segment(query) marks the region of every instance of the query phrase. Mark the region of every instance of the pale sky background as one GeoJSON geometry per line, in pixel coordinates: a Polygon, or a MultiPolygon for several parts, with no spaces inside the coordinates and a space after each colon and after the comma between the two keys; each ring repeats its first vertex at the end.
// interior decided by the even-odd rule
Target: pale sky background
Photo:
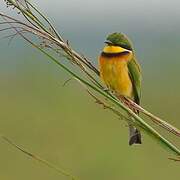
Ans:
{"type": "MultiPolygon", "coordinates": [[[[172,33],[172,40],[177,34],[176,38],[180,40],[179,36],[180,28],[180,21],[179,19],[180,13],[179,9],[180,5],[180,1],[176,0],[167,1],[161,0],[114,0],[109,1],[103,0],[93,0],[89,1],[85,0],[40,0],[36,1],[34,0],[35,4],[47,15],[52,19],[54,24],[62,34],[66,37],[79,48],[79,47],[90,55],[94,55],[95,51],[100,50],[100,48],[104,39],[108,33],[116,31],[120,31],[126,33],[132,40],[136,42],[135,47],[137,48],[149,46],[153,46],[159,43],[159,39],[163,41],[163,45],[167,38],[168,42],[171,38],[172,33]],[[85,44],[89,44],[95,44],[87,49],[89,50],[83,48],[85,44]],[[80,39],[81,43],[77,43],[80,39]]],[[[0,8],[7,12],[7,9],[2,6],[0,8]]]]}
{"type": "MultiPolygon", "coordinates": [[[[104,44],[103,43],[107,35],[112,32],[119,31],[128,35],[132,41],[133,41],[137,56],[143,68],[143,73],[148,76],[148,74],[155,77],[160,73],[173,73],[176,77],[180,63],[178,53],[180,49],[180,38],[179,34],[180,30],[180,13],[179,9],[180,5],[180,1],[176,0],[167,1],[161,0],[113,0],[109,1],[103,0],[93,0],[89,1],[85,0],[41,0],[35,1],[33,1],[36,5],[51,21],[64,38],[69,40],[72,46],[79,52],[84,54],[92,59],[97,64],[97,58],[104,44]],[[173,64],[171,63],[171,59],[173,59],[173,64]],[[162,68],[163,64],[165,68],[162,68]],[[161,67],[161,71],[158,71],[161,67]]],[[[14,41],[10,46],[15,50],[20,46],[25,46],[22,44],[14,41]]],[[[14,12],[7,10],[3,2],[0,10],[12,14],[14,12]]],[[[22,51],[29,51],[27,48],[22,51]]],[[[17,59],[14,63],[18,63],[17,59]]]]}

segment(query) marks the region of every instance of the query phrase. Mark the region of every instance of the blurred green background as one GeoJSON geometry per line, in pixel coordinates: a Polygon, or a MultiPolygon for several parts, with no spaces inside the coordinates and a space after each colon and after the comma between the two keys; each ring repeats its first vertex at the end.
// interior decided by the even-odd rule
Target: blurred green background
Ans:
{"type": "MultiPolygon", "coordinates": [[[[53,163],[70,171],[81,180],[115,180],[124,179],[129,180],[176,179],[180,178],[179,164],[168,160],[172,155],[164,149],[147,135],[143,134],[143,145],[128,147],[128,130],[124,122],[118,121],[114,115],[95,104],[80,85],[73,81],[63,88],[62,85],[69,76],[53,63],[49,63],[47,58],[34,49],[21,39],[15,39],[9,46],[7,40],[0,39],[0,132],[5,134],[18,144],[53,163]]],[[[179,57],[180,45],[180,26],[179,22],[180,14],[180,1],[176,0],[169,1],[157,0],[144,1],[140,0],[113,0],[109,1],[101,0],[86,1],[82,0],[50,0],[33,1],[43,12],[48,15],[63,37],[69,40],[73,48],[91,58],[97,64],[97,57],[100,52],[107,34],[116,31],[124,32],[132,39],[143,71],[143,86],[142,103],[144,107],[178,127],[180,127],[180,90],[179,71],[180,61],[179,57]]],[[[55,171],[28,158],[23,154],[1,140],[0,145],[0,179],[7,180],[35,179],[52,180],[60,179],[65,180],[69,178],[58,175],[55,171]]],[[[5,4],[1,2],[0,11],[13,15],[12,11],[6,9],[5,4]]],[[[174,137],[162,131],[165,136],[180,146],[179,141],[174,137]]]]}

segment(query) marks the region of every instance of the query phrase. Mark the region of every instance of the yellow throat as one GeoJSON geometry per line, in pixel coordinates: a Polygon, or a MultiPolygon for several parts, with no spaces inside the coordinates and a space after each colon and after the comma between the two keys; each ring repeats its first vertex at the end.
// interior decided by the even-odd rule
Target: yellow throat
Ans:
{"type": "Polygon", "coordinates": [[[131,79],[130,79],[128,70],[127,63],[132,57],[133,56],[133,52],[127,49],[120,47],[121,46],[106,45],[103,50],[103,52],[100,57],[99,59],[100,67],[100,75],[102,79],[108,88],[109,88],[113,91],[118,95],[122,95],[124,96],[131,97],[133,92],[131,79]]]}

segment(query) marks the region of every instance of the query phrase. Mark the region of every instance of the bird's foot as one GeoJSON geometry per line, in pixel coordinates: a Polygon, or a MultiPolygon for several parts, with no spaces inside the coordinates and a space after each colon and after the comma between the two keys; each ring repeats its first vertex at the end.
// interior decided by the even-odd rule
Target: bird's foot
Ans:
{"type": "Polygon", "coordinates": [[[105,87],[103,87],[103,91],[107,92],[111,92],[111,90],[109,88],[105,87]]]}
{"type": "Polygon", "coordinates": [[[134,111],[135,113],[136,111],[136,109],[134,105],[134,102],[130,101],[131,100],[127,97],[121,95],[117,97],[123,102],[124,106],[125,105],[130,109],[134,111]]]}

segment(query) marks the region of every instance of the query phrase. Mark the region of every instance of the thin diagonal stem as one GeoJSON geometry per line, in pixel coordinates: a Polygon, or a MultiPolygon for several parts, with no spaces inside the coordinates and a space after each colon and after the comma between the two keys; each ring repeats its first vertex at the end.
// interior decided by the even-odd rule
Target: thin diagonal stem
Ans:
{"type": "Polygon", "coordinates": [[[53,26],[47,18],[40,12],[37,8],[27,1],[26,1],[28,5],[34,9],[42,18],[46,21],[54,32],[56,36],[57,36],[60,41],[64,41],[62,37],[61,37],[53,26]]]}
{"type": "Polygon", "coordinates": [[[0,135],[1,138],[10,145],[22,152],[31,158],[45,165],[54,170],[55,170],[62,175],[69,177],[73,180],[74,180],[78,179],[76,178],[66,171],[58,167],[46,160],[28,151],[16,144],[11,140],[5,136],[4,135],[0,135]]]}
{"type": "Polygon", "coordinates": [[[176,128],[170,124],[164,121],[158,117],[154,115],[140,106],[131,100],[129,98],[128,100],[135,109],[141,112],[151,118],[153,122],[154,122],[165,129],[177,136],[180,137],[180,130],[176,128]]]}

